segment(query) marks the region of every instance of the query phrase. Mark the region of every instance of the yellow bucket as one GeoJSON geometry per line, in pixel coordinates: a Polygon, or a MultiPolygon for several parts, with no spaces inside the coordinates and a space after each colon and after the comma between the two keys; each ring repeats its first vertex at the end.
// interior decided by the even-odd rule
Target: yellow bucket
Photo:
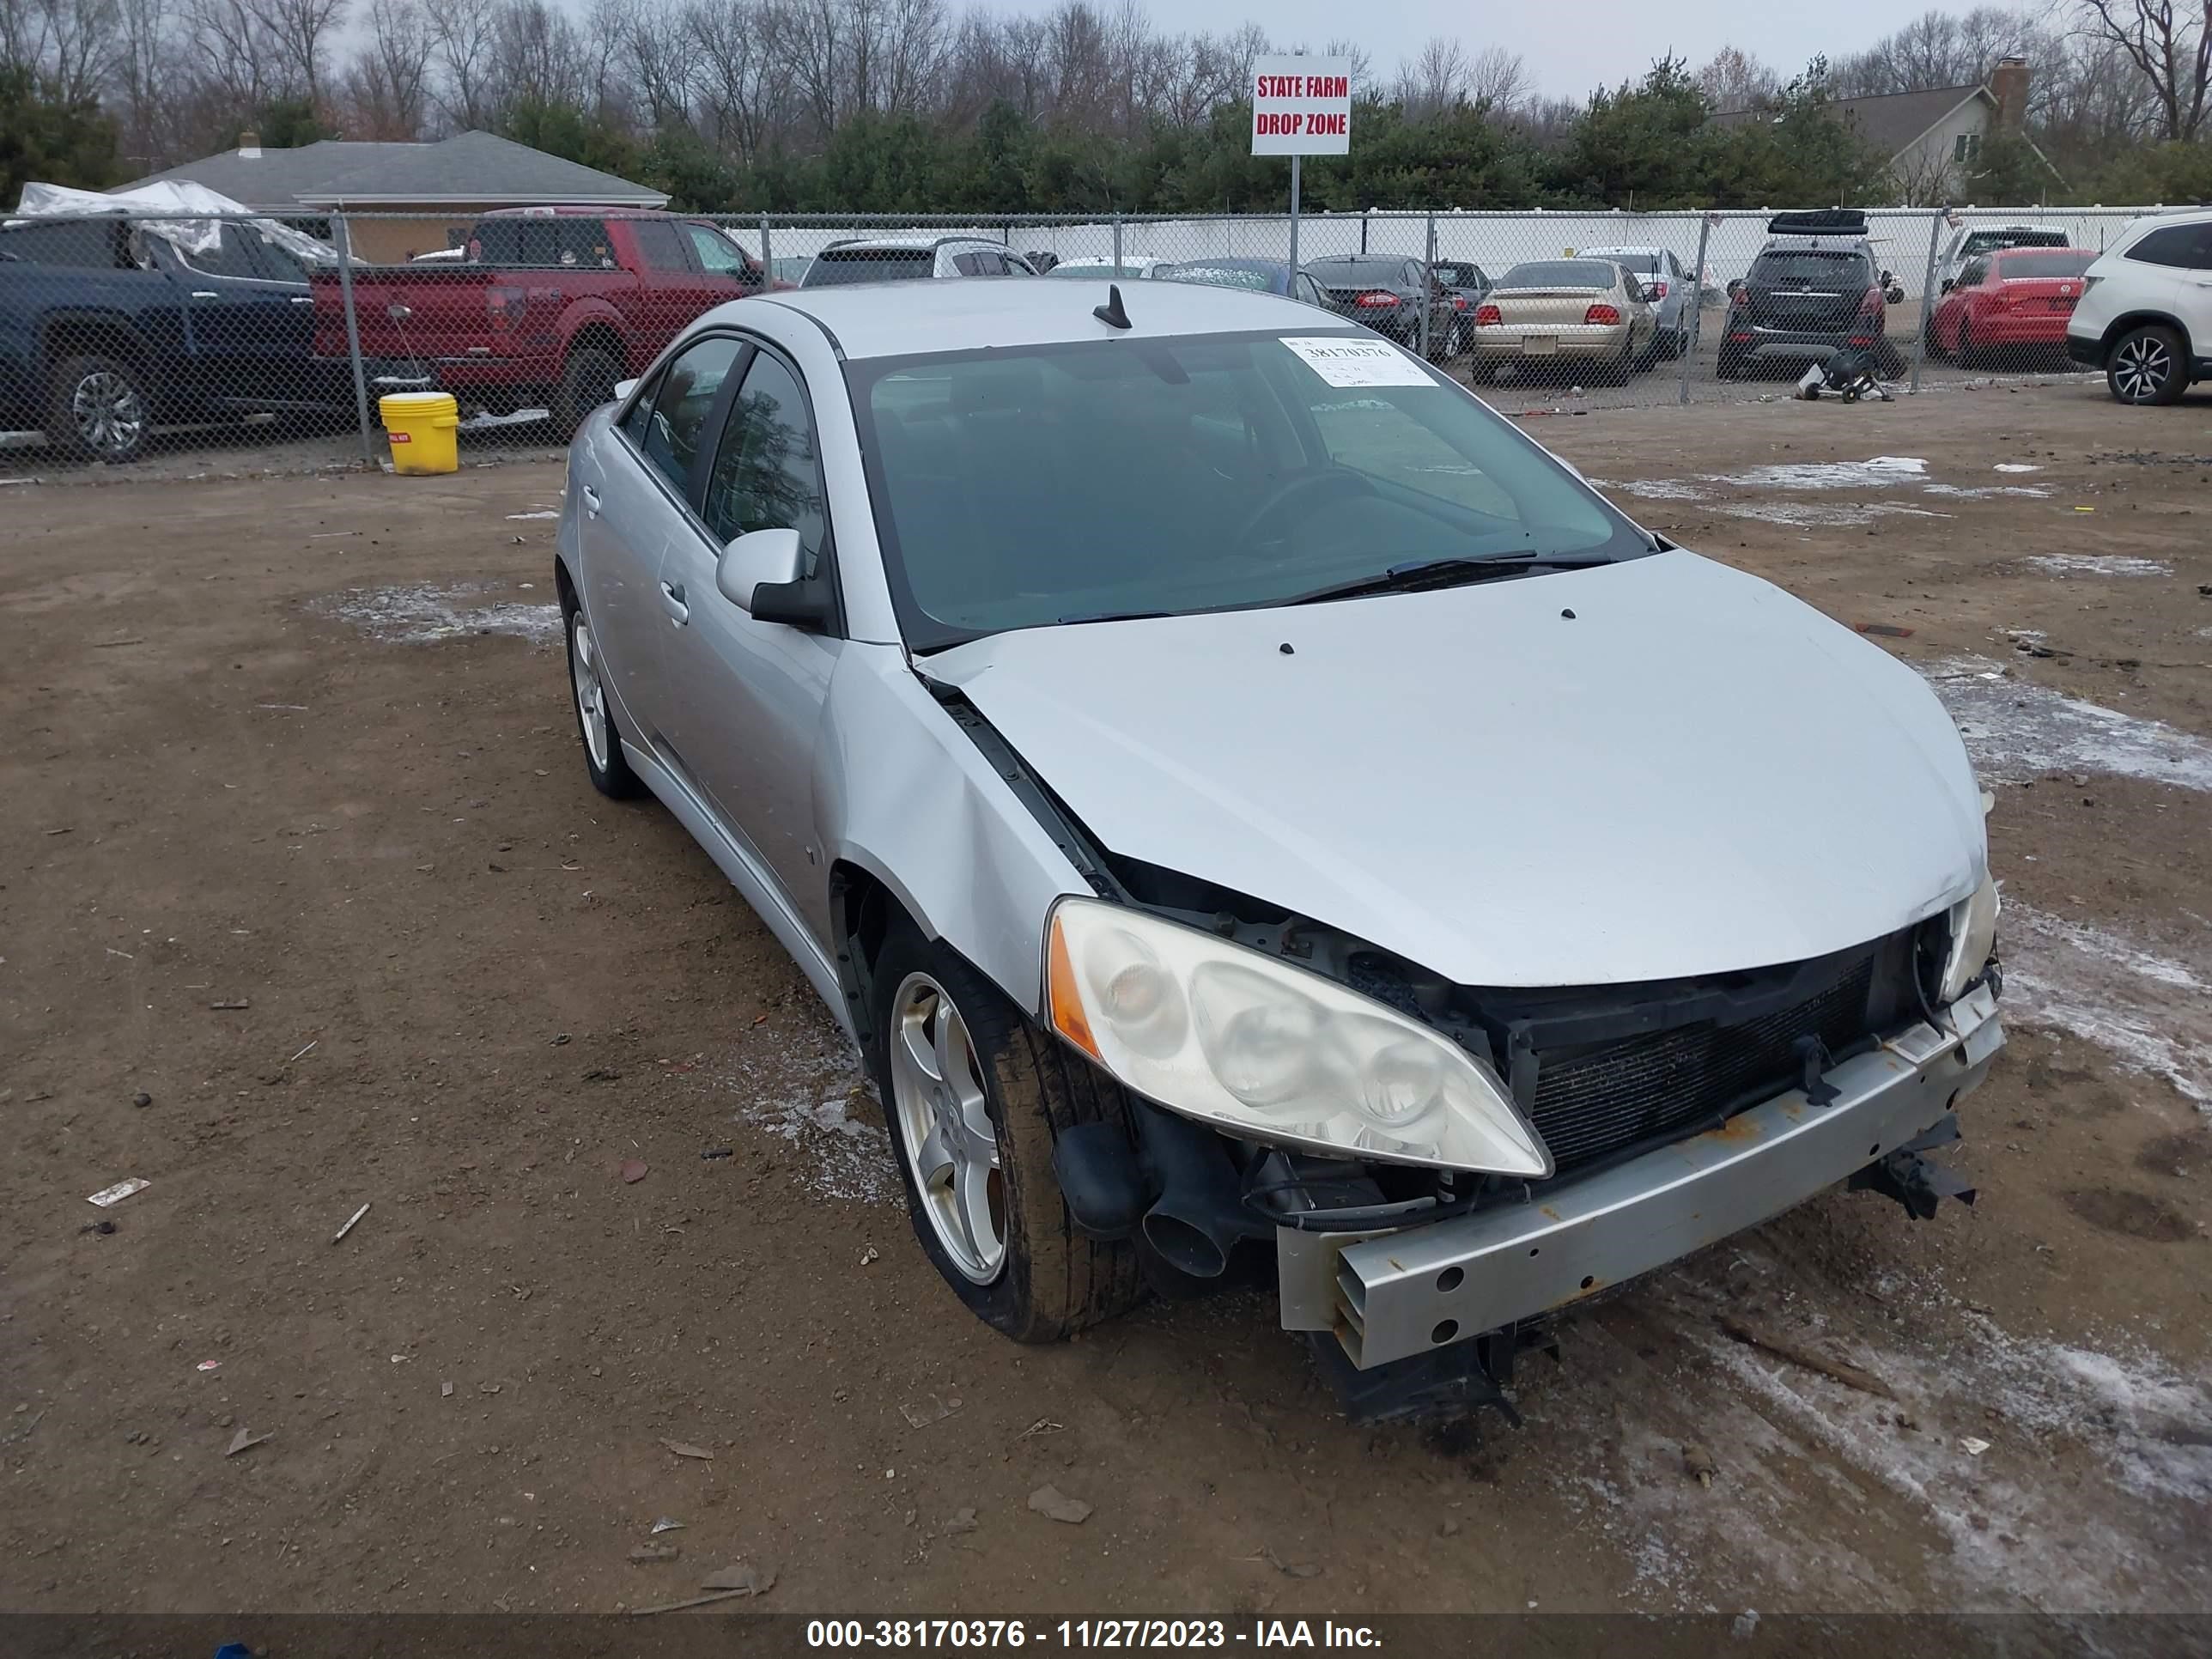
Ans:
{"type": "Polygon", "coordinates": [[[426,391],[391,393],[380,398],[380,415],[389,438],[394,472],[404,474],[441,474],[457,471],[459,416],[456,399],[448,393],[426,391]]]}

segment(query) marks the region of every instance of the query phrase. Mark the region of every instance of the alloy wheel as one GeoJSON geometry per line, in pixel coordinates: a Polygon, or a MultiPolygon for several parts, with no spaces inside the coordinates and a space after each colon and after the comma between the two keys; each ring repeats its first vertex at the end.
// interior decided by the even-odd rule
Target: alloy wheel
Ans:
{"type": "Polygon", "coordinates": [[[80,378],[70,394],[70,416],[80,438],[88,448],[102,457],[129,454],[142,439],[145,422],[144,410],[137,390],[125,376],[109,370],[99,370],[80,378]]]}
{"type": "Polygon", "coordinates": [[[608,770],[611,751],[611,734],[595,641],[580,609],[573,614],[570,657],[574,687],[583,738],[593,765],[602,772],[608,770]]]}
{"type": "Polygon", "coordinates": [[[990,1121],[975,1054],[964,1019],[942,986],[927,973],[915,972],[901,982],[891,1007],[890,1066],[899,1138],[920,1200],[939,1245],[961,1274],[978,1285],[992,1283],[1002,1273],[1007,1259],[1006,1189],[995,1127],[990,1121]]]}
{"type": "Polygon", "coordinates": [[[2112,369],[2113,383],[2124,399],[2135,404],[2152,401],[2164,390],[2173,371],[2173,359],[2163,339],[2148,333],[2136,336],[2124,343],[2115,355],[2112,369]]]}

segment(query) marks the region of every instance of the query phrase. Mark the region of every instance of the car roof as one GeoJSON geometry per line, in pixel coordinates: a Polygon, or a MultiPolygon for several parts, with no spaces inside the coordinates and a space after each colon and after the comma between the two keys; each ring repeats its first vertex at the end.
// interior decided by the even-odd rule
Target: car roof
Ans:
{"type": "Polygon", "coordinates": [[[538,218],[568,216],[588,216],[604,219],[642,219],[662,220],[690,217],[657,210],[584,204],[560,204],[503,208],[487,210],[478,216],[484,218],[538,218]]]}
{"type": "Polygon", "coordinates": [[[1319,319],[1312,307],[1257,291],[1175,283],[1123,287],[1124,306],[1132,325],[1127,331],[1109,327],[1092,314],[1093,306],[1106,300],[1104,282],[1088,290],[1080,283],[986,279],[961,282],[851,284],[775,293],[732,302],[732,317],[757,317],[759,307],[778,307],[810,317],[832,337],[848,360],[1108,339],[1157,338],[1249,331],[1298,334],[1367,334],[1355,325],[1319,319]]]}
{"type": "Polygon", "coordinates": [[[1663,254],[1665,250],[1656,246],[1646,245],[1619,245],[1583,248],[1575,257],[1601,257],[1623,254],[1658,255],[1663,254]]]}
{"type": "Polygon", "coordinates": [[[947,246],[981,246],[1012,252],[996,240],[976,235],[950,235],[939,237],[891,237],[843,239],[826,245],[822,252],[877,250],[931,251],[947,246]]]}

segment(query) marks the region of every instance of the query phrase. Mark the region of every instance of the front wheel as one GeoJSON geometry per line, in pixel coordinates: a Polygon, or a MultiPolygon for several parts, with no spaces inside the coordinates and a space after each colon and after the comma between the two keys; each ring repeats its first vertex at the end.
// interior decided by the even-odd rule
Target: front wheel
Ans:
{"type": "Polygon", "coordinates": [[[566,634],[574,702],[590,781],[598,792],[611,799],[631,799],[644,793],[644,786],[628,763],[605,691],[604,664],[596,639],[580,605],[571,605],[566,615],[566,634]]]}
{"type": "Polygon", "coordinates": [[[2114,343],[2108,358],[2107,376],[2109,391],[2117,401],[2133,405],[2169,405],[2179,400],[2188,384],[2180,337],[2174,330],[2162,325],[2148,325],[2130,331],[2114,343]]]}
{"type": "Polygon", "coordinates": [[[987,1323],[1021,1342],[1050,1342],[1129,1310],[1141,1293],[1135,1253],[1128,1243],[1094,1240],[1076,1232],[1051,1169],[1056,1135],[1084,1121],[1127,1121],[1121,1091],[1054,1038],[1038,1030],[1002,993],[951,949],[900,920],[886,939],[873,971],[871,1024],[875,1076],[899,1162],[911,1223],[924,1252],[962,1302],[987,1323]]]}

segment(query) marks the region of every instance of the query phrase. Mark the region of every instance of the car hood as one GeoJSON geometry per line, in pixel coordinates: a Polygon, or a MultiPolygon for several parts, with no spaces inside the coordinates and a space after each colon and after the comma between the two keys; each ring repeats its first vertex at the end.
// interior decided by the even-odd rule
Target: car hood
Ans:
{"type": "Polygon", "coordinates": [[[1450,589],[1279,609],[1031,629],[992,635],[921,660],[927,677],[960,690],[1107,850],[1224,885],[1356,935],[1463,985],[1555,986],[1623,982],[1732,970],[1808,958],[1869,941],[1939,911],[1974,890],[1986,864],[1979,790],[1954,726],[1912,671],[1770,584],[1680,550],[1615,564],[1450,589]]]}

